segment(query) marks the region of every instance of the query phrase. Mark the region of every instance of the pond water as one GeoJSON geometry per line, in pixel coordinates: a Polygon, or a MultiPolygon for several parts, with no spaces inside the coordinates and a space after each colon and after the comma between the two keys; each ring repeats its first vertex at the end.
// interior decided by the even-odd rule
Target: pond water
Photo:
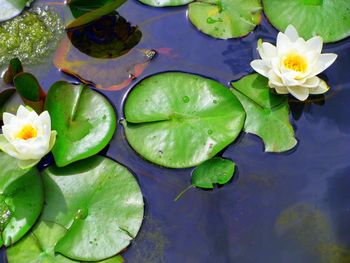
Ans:
{"type": "MultiPolygon", "coordinates": [[[[192,169],[171,170],[155,166],[139,157],[128,145],[121,124],[109,147],[102,153],[130,168],[140,182],[146,205],[145,219],[139,235],[123,256],[127,262],[212,263],[240,262],[245,263],[341,263],[350,262],[350,234],[349,230],[350,214],[350,73],[350,38],[337,43],[325,45],[324,52],[333,52],[339,55],[334,65],[324,73],[323,77],[331,87],[331,91],[324,97],[315,97],[305,104],[292,101],[292,120],[299,143],[295,150],[284,154],[264,154],[262,141],[255,136],[244,134],[222,153],[223,157],[234,160],[239,167],[232,183],[211,191],[192,189],[175,203],[173,198],[189,185],[192,169]]],[[[249,64],[252,59],[257,58],[256,43],[259,38],[273,43],[278,32],[264,19],[253,33],[244,38],[224,41],[211,38],[197,31],[187,19],[186,7],[157,9],[145,6],[134,0],[130,0],[118,11],[132,26],[137,25],[142,33],[141,41],[127,54],[110,60],[89,57],[70,45],[68,39],[63,39],[56,54],[39,64],[25,67],[37,75],[46,91],[55,81],[63,79],[77,81],[55,68],[60,65],[66,71],[76,71],[87,81],[94,81],[101,92],[108,97],[115,107],[119,118],[123,118],[123,103],[127,94],[138,81],[155,73],[176,70],[199,74],[215,79],[228,86],[229,82],[252,72],[249,64]],[[156,50],[157,55],[149,57],[147,52],[156,50]],[[95,79],[87,79],[93,75],[95,79]]],[[[48,4],[65,16],[61,3],[39,0],[36,5],[48,4]]]]}

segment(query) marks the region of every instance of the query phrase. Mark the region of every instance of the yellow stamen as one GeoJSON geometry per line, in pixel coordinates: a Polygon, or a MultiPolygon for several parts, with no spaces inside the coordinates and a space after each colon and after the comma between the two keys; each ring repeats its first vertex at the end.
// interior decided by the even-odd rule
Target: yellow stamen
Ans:
{"type": "Polygon", "coordinates": [[[290,53],[292,54],[287,55],[283,62],[285,67],[286,68],[297,72],[304,73],[307,69],[307,63],[306,59],[302,56],[298,55],[300,54],[290,53]]]}
{"type": "Polygon", "coordinates": [[[26,125],[22,127],[22,128],[16,136],[17,139],[29,140],[29,139],[37,137],[37,129],[30,125],[26,125]]]}

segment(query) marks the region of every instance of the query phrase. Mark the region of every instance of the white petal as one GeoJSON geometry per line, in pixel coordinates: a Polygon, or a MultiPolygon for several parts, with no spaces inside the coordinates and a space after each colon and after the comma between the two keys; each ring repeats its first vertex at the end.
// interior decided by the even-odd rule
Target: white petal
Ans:
{"type": "Polygon", "coordinates": [[[17,111],[17,112],[16,116],[21,119],[24,119],[25,120],[28,116],[30,114],[30,110],[25,107],[22,105],[20,105],[17,111]]]}
{"type": "Polygon", "coordinates": [[[290,86],[299,86],[304,83],[304,82],[306,80],[302,79],[299,80],[295,78],[300,74],[294,71],[288,71],[283,73],[282,72],[281,78],[284,85],[285,86],[289,87],[290,86]]]}
{"type": "Polygon", "coordinates": [[[289,94],[289,92],[287,88],[285,87],[274,87],[277,93],[280,94],[289,94]]]}
{"type": "Polygon", "coordinates": [[[337,58],[337,55],[332,53],[325,53],[327,54],[322,54],[320,55],[318,60],[315,66],[315,68],[312,74],[314,75],[314,76],[319,74],[322,72],[334,63],[337,58]]]}
{"type": "Polygon", "coordinates": [[[280,77],[276,75],[274,71],[272,70],[271,69],[268,73],[269,85],[271,88],[271,85],[279,87],[283,87],[284,85],[280,77]]]}
{"type": "Polygon", "coordinates": [[[276,47],[271,44],[267,42],[263,42],[259,41],[258,44],[258,48],[259,54],[262,59],[263,60],[268,64],[270,63],[271,59],[277,56],[277,51],[276,47]]]}
{"type": "Polygon", "coordinates": [[[298,40],[299,36],[297,31],[293,25],[288,25],[288,26],[285,31],[285,35],[290,39],[290,41],[294,42],[298,40]]]}
{"type": "Polygon", "coordinates": [[[293,48],[293,46],[291,42],[287,36],[284,33],[280,32],[279,32],[277,37],[277,41],[276,45],[279,56],[281,56],[288,52],[289,51],[293,48]]]}
{"type": "Polygon", "coordinates": [[[301,101],[304,101],[308,98],[309,94],[309,89],[304,87],[298,86],[294,87],[287,87],[288,90],[290,94],[291,94],[296,98],[301,101]]]}
{"type": "Polygon", "coordinates": [[[253,60],[250,64],[253,69],[260,74],[266,77],[268,76],[268,71],[270,70],[269,68],[263,60],[253,60]]]}
{"type": "Polygon", "coordinates": [[[1,150],[11,156],[15,158],[18,158],[18,153],[14,147],[8,142],[4,135],[0,135],[0,150],[1,150]]]}
{"type": "Polygon", "coordinates": [[[307,43],[308,49],[318,53],[319,54],[321,53],[323,45],[323,40],[320,36],[316,36],[312,38],[307,41],[307,43]]]}
{"type": "Polygon", "coordinates": [[[22,169],[26,169],[30,168],[34,166],[38,163],[39,163],[41,159],[37,159],[39,160],[18,160],[18,166],[22,169]]]}
{"type": "Polygon", "coordinates": [[[3,115],[3,119],[4,125],[9,124],[11,123],[14,118],[16,118],[16,116],[10,113],[4,112],[3,115]]]}
{"type": "Polygon", "coordinates": [[[320,80],[319,84],[317,88],[312,89],[308,90],[310,91],[310,94],[315,94],[313,95],[321,94],[325,93],[330,89],[326,82],[320,79],[320,80]]]}
{"type": "MultiPolygon", "coordinates": [[[[312,88],[310,89],[318,87],[320,83],[320,79],[317,77],[312,77],[308,79],[307,79],[303,85],[301,85],[308,88],[312,88]]],[[[310,92],[311,94],[311,91],[310,92]]]]}

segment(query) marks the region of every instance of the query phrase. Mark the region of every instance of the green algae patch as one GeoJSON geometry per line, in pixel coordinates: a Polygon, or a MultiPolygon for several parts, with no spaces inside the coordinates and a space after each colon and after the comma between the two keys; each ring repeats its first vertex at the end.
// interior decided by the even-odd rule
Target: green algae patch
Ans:
{"type": "Polygon", "coordinates": [[[55,13],[44,8],[36,8],[36,9],[24,12],[23,14],[13,19],[0,24],[0,65],[8,64],[12,58],[17,57],[26,64],[31,64],[39,62],[40,59],[50,54],[50,52],[54,50],[63,31],[63,24],[58,14],[55,13]]]}

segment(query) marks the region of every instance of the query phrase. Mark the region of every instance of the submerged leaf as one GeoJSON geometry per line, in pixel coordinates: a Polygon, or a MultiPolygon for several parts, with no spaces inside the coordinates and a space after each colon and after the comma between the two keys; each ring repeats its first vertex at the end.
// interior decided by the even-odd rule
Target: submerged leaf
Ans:
{"type": "Polygon", "coordinates": [[[148,78],[140,82],[130,93],[125,104],[125,119],[123,123],[127,139],[133,149],[146,159],[156,164],[172,168],[182,168],[195,166],[211,158],[235,140],[243,127],[245,116],[243,107],[232,93],[223,85],[213,80],[190,74],[175,72],[163,73],[148,78]]]}
{"type": "Polygon", "coordinates": [[[144,206],[142,194],[139,186],[133,175],[124,167],[109,159],[100,156],[96,156],[63,168],[51,167],[44,171],[43,176],[46,194],[45,207],[42,216],[42,220],[56,223],[66,228],[67,232],[61,237],[55,246],[55,251],[72,259],[84,261],[94,261],[106,259],[124,250],[137,235],[143,220],[144,206]]]}
{"type": "Polygon", "coordinates": [[[326,43],[338,41],[350,36],[350,0],[282,0],[263,0],[264,11],[271,24],[281,31],[285,31],[288,25],[292,24],[297,30],[300,36],[306,39],[308,39],[316,35],[321,36],[326,43]]]}
{"type": "Polygon", "coordinates": [[[97,92],[84,85],[75,85],[62,81],[54,84],[48,92],[45,106],[51,116],[52,124],[52,129],[57,131],[57,138],[56,143],[52,151],[57,165],[61,167],[79,160],[85,159],[98,153],[109,143],[113,136],[116,129],[116,115],[113,107],[106,98],[97,92]]]}
{"type": "Polygon", "coordinates": [[[213,37],[223,39],[235,38],[244,36],[251,32],[260,23],[261,19],[262,8],[260,0],[198,0],[189,5],[189,10],[188,15],[191,22],[202,32],[213,37]]]}
{"type": "Polygon", "coordinates": [[[289,119],[289,106],[286,96],[273,94],[269,88],[267,79],[257,74],[251,74],[232,84],[233,88],[232,91],[241,102],[247,114],[247,117],[244,128],[245,132],[254,134],[260,137],[265,142],[265,151],[270,152],[282,152],[287,151],[295,147],[297,143],[297,141],[294,136],[294,131],[289,119]]]}
{"type": "Polygon", "coordinates": [[[0,234],[1,232],[0,244],[4,244],[5,246],[9,246],[15,243],[23,237],[30,229],[32,227],[39,216],[43,205],[43,189],[40,177],[36,168],[22,170],[18,167],[16,159],[0,151],[0,165],[1,169],[0,176],[0,234]]]}
{"type": "Polygon", "coordinates": [[[215,184],[221,184],[221,185],[225,184],[231,180],[234,174],[235,170],[235,163],[230,160],[224,159],[216,157],[203,163],[198,166],[194,171],[192,177],[192,185],[197,187],[209,189],[213,189],[215,184]]]}
{"type": "MultiPolygon", "coordinates": [[[[78,263],[78,261],[74,261],[54,252],[54,248],[57,242],[66,234],[67,230],[63,227],[57,224],[50,222],[40,221],[34,228],[30,233],[14,246],[9,247],[7,250],[7,257],[9,263],[20,263],[37,262],[60,263],[78,263]]],[[[112,258],[105,261],[101,261],[97,263],[122,263],[123,261],[122,256],[117,256],[112,258]]]]}

